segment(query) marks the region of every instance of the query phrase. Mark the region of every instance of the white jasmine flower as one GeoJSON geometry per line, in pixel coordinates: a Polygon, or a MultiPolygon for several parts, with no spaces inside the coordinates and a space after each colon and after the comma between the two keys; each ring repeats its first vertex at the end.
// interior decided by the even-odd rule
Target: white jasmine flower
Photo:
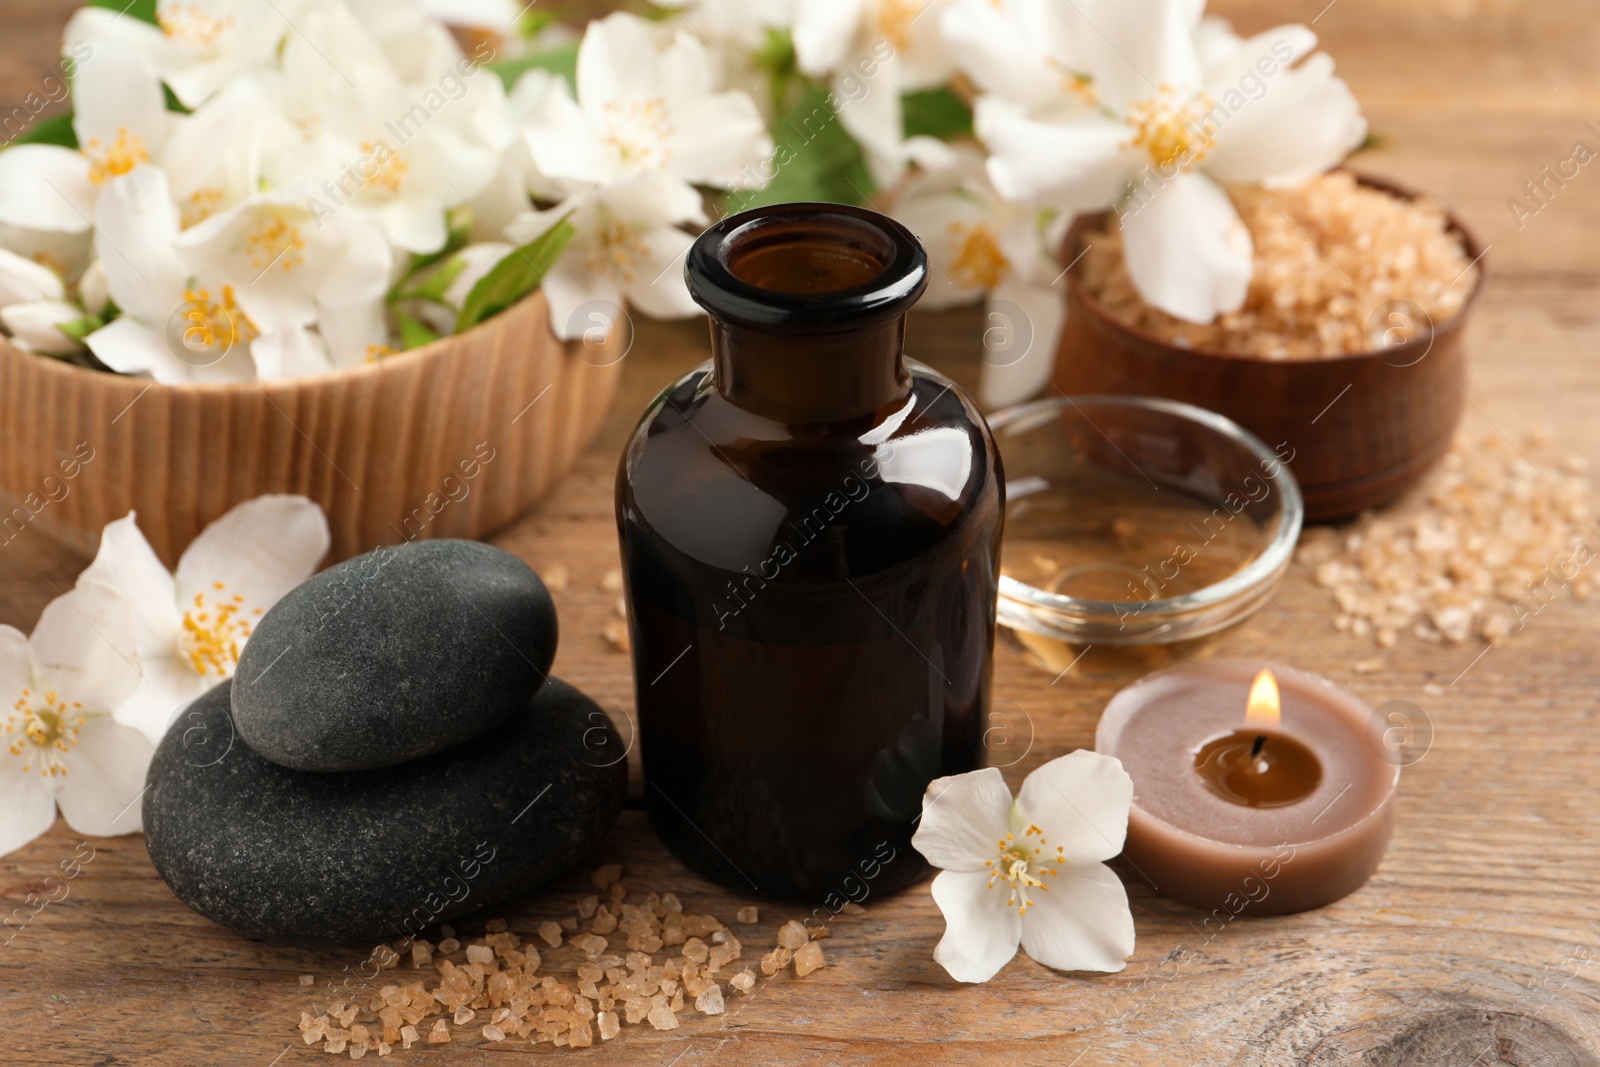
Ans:
{"type": "Polygon", "coordinates": [[[140,681],[139,666],[128,607],[114,588],[89,580],[45,607],[30,637],[9,626],[0,626],[0,743],[0,855],[14,851],[52,827],[57,808],[76,833],[108,835],[136,832],[141,824],[138,802],[154,747],[145,735],[114,720],[112,710],[135,691],[140,681]]]}
{"type": "Polygon", "coordinates": [[[67,355],[80,351],[83,346],[78,340],[63,331],[62,327],[84,320],[84,311],[76,305],[62,301],[49,300],[16,304],[0,309],[0,321],[9,333],[14,343],[27,350],[50,355],[67,355]]]}
{"type": "Polygon", "coordinates": [[[107,50],[142,56],[152,65],[184,106],[194,110],[228,82],[250,73],[270,68],[304,3],[293,0],[158,0],[156,7],[157,26],[126,16],[120,10],[93,6],[80,9],[67,24],[66,41],[88,40],[96,45],[95,61],[107,50]]]}
{"type": "Polygon", "coordinates": [[[104,265],[96,258],[89,265],[80,278],[78,285],[80,302],[87,312],[94,315],[103,315],[108,306],[109,294],[104,265]]]}
{"type": "Polygon", "coordinates": [[[89,348],[104,364],[121,373],[146,373],[162,383],[250,380],[255,374],[248,347],[258,330],[235,300],[232,286],[191,286],[191,274],[173,247],[181,229],[178,212],[172,201],[165,172],[153,167],[142,167],[113,181],[95,206],[95,243],[107,292],[123,314],[85,339],[89,348]]]}
{"type": "Polygon", "coordinates": [[[1033,205],[1003,200],[985,177],[983,156],[970,146],[958,146],[953,163],[912,177],[896,200],[895,217],[916,234],[926,249],[933,269],[922,305],[936,309],[989,299],[983,338],[985,353],[979,400],[990,409],[1017,403],[1035,394],[1049,378],[1066,312],[1060,288],[1054,284],[1060,273],[1055,254],[1068,220],[1033,205]]]}
{"type": "Polygon", "coordinates": [[[1088,46],[1095,32],[1082,6],[1041,0],[951,0],[940,18],[941,33],[957,67],[983,92],[998,94],[1006,100],[1032,108],[1077,110],[1094,102],[1088,69],[1088,46]]]}
{"type": "Polygon", "coordinates": [[[215,281],[236,301],[250,325],[264,337],[311,325],[330,310],[360,313],[382,302],[390,281],[394,256],[381,228],[363,210],[345,209],[320,217],[308,206],[305,186],[258,194],[182,232],[171,243],[190,274],[215,281]]]}
{"type": "Polygon", "coordinates": [[[27,229],[79,234],[90,230],[95,202],[101,189],[110,181],[152,161],[164,145],[172,122],[167,111],[158,76],[147,56],[136,50],[116,50],[102,40],[90,60],[77,66],[73,80],[73,125],[81,149],[74,150],[52,145],[20,145],[0,153],[0,222],[27,229]]]}
{"type": "Polygon", "coordinates": [[[911,844],[940,871],[931,890],[948,926],[933,956],[959,982],[986,982],[1014,956],[1019,945],[1037,962],[1059,970],[1121,971],[1134,948],[1135,932],[1125,890],[1118,876],[1103,863],[1123,850],[1133,784],[1117,759],[1081,750],[1045,763],[1029,775],[1014,802],[999,769],[990,768],[933,781],[925,793],[921,821],[911,844]]]}
{"type": "Polygon", "coordinates": [[[979,99],[975,116],[977,132],[991,151],[988,174],[1007,198],[1044,201],[1068,214],[1119,203],[1129,275],[1148,303],[1187,321],[1206,322],[1243,304],[1252,268],[1252,244],[1221,182],[1292,185],[1334,165],[1361,142],[1367,129],[1349,89],[1333,75],[1329,57],[1310,54],[1316,37],[1302,26],[1285,26],[1220,49],[1212,32],[1205,57],[1196,44],[1195,8],[1191,0],[1125,0],[1093,5],[1095,30],[1087,60],[1097,109],[1040,110],[1036,102],[1017,102],[992,94],[979,99]]]}
{"type": "Polygon", "coordinates": [[[626,13],[617,13],[590,24],[578,51],[576,100],[562,81],[556,81],[523,126],[533,160],[544,175],[583,183],[608,184],[641,175],[662,174],[684,183],[746,189],[763,183],[759,164],[774,150],[758,108],[749,95],[740,91],[720,91],[713,76],[714,58],[707,46],[685,31],[675,31],[626,13]]]}
{"type": "Polygon", "coordinates": [[[65,299],[65,288],[59,275],[49,267],[0,247],[0,310],[15,304],[65,299]]]}
{"type": "Polygon", "coordinates": [[[286,593],[311,575],[331,544],[327,523],[320,506],[300,496],[262,496],[237,506],[206,527],[182,554],[175,574],[165,569],[139,530],[133,513],[105,527],[97,556],[78,582],[111,586],[128,602],[143,679],[115,708],[116,718],[158,742],[177,710],[233,674],[241,651],[259,617],[286,593]]]}
{"type": "Polygon", "coordinates": [[[685,318],[701,312],[688,293],[683,274],[683,260],[694,239],[675,225],[699,213],[699,200],[694,190],[663,174],[645,175],[577,196],[550,210],[523,215],[508,231],[514,241],[524,245],[566,218],[577,232],[541,284],[549,303],[553,333],[564,341],[590,335],[597,327],[604,330],[621,315],[624,300],[655,318],[685,318]]]}
{"type": "Polygon", "coordinates": [[[499,235],[513,219],[530,209],[530,198],[546,202],[559,201],[583,188],[586,183],[553,177],[540,170],[529,147],[529,139],[522,134],[524,127],[543,105],[546,96],[555,92],[566,92],[565,79],[560,75],[542,68],[531,68],[520,76],[506,97],[506,108],[511,128],[518,133],[505,147],[494,175],[472,203],[482,223],[484,234],[499,235]]]}
{"type": "Polygon", "coordinates": [[[879,185],[888,185],[903,172],[907,156],[903,138],[902,93],[942,86],[955,70],[940,30],[941,9],[947,0],[796,0],[792,30],[797,66],[809,76],[830,79],[833,91],[843,103],[837,118],[863,148],[870,171],[879,185]]]}
{"type": "Polygon", "coordinates": [[[82,346],[58,327],[84,319],[83,310],[65,300],[65,288],[58,274],[43,265],[4,249],[0,249],[0,322],[20,347],[45,354],[64,355],[79,351],[82,346]]]}

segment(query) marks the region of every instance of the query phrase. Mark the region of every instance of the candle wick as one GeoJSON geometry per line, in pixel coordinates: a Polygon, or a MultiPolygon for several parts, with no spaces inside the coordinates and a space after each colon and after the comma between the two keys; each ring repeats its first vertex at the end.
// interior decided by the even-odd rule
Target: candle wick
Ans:
{"type": "Polygon", "coordinates": [[[1253,743],[1251,754],[1251,759],[1253,760],[1260,756],[1267,740],[1267,735],[1257,735],[1253,743]]]}

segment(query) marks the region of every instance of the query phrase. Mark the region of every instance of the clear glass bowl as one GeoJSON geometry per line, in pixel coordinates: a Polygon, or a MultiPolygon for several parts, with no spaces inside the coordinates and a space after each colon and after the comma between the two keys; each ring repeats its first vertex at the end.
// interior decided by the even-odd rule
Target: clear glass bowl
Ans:
{"type": "Polygon", "coordinates": [[[1143,396],[1052,397],[1002,410],[988,418],[1003,459],[1007,488],[1006,524],[999,595],[999,621],[1013,629],[1078,645],[1134,646],[1171,644],[1210,635],[1249,616],[1263,604],[1289,564],[1304,520],[1301,490],[1285,463],[1294,456],[1286,444],[1277,452],[1228,418],[1185,403],[1143,396]]]}

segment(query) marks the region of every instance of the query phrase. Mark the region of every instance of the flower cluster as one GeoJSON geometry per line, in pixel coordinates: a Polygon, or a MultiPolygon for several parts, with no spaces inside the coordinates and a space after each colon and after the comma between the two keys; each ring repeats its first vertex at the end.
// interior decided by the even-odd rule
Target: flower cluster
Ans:
{"type": "Polygon", "coordinates": [[[493,0],[448,5],[436,0],[155,0],[154,25],[109,7],[80,10],[66,31],[74,113],[0,153],[0,325],[21,345],[170,381],[293,376],[378,358],[472,325],[542,285],[559,338],[589,337],[615,322],[625,301],[656,317],[694,315],[680,265],[693,230],[717,212],[797,199],[887,203],[926,242],[936,271],[930,306],[991,297],[984,400],[1009,403],[1043,384],[1062,320],[1057,246],[1075,212],[1117,210],[1130,277],[1147,304],[1184,320],[1206,322],[1241,305],[1252,269],[1252,248],[1226,185],[1292,186],[1334,166],[1366,137],[1358,106],[1308,28],[1289,25],[1244,39],[1193,0],[702,0],[600,18],[579,35],[542,14],[493,0]],[[451,34],[433,11],[477,27],[451,34]]]}
{"type": "Polygon", "coordinates": [[[675,261],[690,239],[679,225],[704,222],[700,185],[728,189],[746,182],[771,145],[759,110],[748,94],[720,89],[710,46],[679,27],[620,13],[592,24],[565,75],[541,55],[500,57],[521,41],[514,6],[347,0],[157,0],[150,23],[116,5],[84,7],[69,22],[64,49],[72,76],[72,113],[0,152],[0,322],[16,345],[68,357],[171,383],[299,376],[381,358],[475,323],[544,283],[558,336],[584,334],[597,301],[615,319],[624,295],[653,315],[692,313],[675,261]],[[452,35],[433,6],[501,27],[452,35]]]}
{"type": "Polygon", "coordinates": [[[899,212],[927,242],[947,285],[932,298],[949,302],[987,290],[992,296],[984,388],[986,402],[1007,404],[1030,394],[1046,381],[1061,321],[1056,255],[1067,224],[1079,212],[1113,209],[1119,217],[1129,275],[1146,303],[1181,319],[1204,323],[1243,304],[1252,270],[1252,243],[1224,186],[1234,183],[1276,187],[1297,185],[1336,165],[1367,136],[1358,105],[1307,27],[1288,24],[1245,39],[1191,0],[1086,0],[1062,5],[1046,0],[947,0],[938,18],[948,50],[974,89],[974,132],[988,154],[979,167],[965,154],[950,160],[944,176],[907,190],[899,212]],[[1043,357],[1022,360],[1030,343],[1043,357]]]}
{"type": "Polygon", "coordinates": [[[310,574],[329,549],[329,529],[320,507],[300,496],[266,496],[241,504],[207,527],[184,553],[174,574],[162,565],[130,515],[105,527],[97,556],[72,589],[46,606],[31,635],[0,625],[0,791],[0,856],[15,850],[50,828],[58,810],[75,831],[96,836],[139,831],[139,801],[154,748],[179,710],[208,689],[230,677],[257,617],[310,574]]]}

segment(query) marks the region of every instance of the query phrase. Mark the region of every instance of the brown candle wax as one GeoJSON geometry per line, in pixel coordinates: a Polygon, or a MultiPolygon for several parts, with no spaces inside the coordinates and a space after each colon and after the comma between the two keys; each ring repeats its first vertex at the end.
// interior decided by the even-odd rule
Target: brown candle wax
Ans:
{"type": "Polygon", "coordinates": [[[1096,750],[1122,760],[1135,788],[1124,855],[1137,874],[1168,897],[1215,912],[1224,921],[1236,914],[1281,914],[1315,908],[1341,898],[1363,884],[1379,864],[1391,835],[1399,767],[1385,760],[1368,741],[1367,727],[1373,709],[1354,695],[1315,675],[1273,665],[1281,694],[1281,722],[1272,726],[1245,723],[1247,697],[1262,665],[1213,660],[1154,672],[1120,692],[1109,704],[1097,729],[1096,750]]]}

